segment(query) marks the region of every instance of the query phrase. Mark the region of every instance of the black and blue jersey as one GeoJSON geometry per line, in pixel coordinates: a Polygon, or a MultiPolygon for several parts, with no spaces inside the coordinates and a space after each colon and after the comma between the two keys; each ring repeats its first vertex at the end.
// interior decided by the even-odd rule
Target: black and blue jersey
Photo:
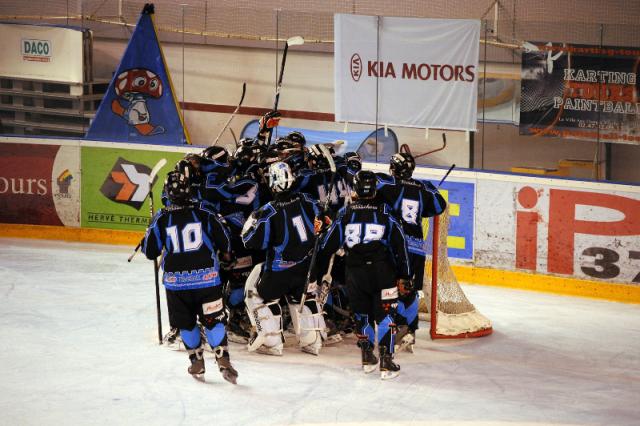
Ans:
{"type": "Polygon", "coordinates": [[[154,217],[145,235],[142,246],[142,250],[149,259],[153,259],[163,254],[161,262],[164,271],[163,278],[163,283],[168,290],[186,290],[216,286],[221,283],[219,272],[218,252],[227,253],[231,251],[229,232],[221,217],[216,214],[206,203],[195,203],[185,206],[172,205],[158,211],[154,217]]]}
{"type": "Polygon", "coordinates": [[[397,217],[401,220],[407,239],[408,248],[411,253],[425,256],[426,250],[422,225],[422,218],[431,217],[441,214],[446,207],[446,202],[440,193],[430,182],[417,180],[412,178],[406,179],[401,179],[384,174],[378,173],[377,193],[379,198],[390,206],[397,217]]]}
{"type": "Polygon", "coordinates": [[[403,230],[387,205],[370,202],[366,200],[356,200],[351,204],[341,209],[324,237],[321,247],[325,254],[333,253],[343,246],[346,250],[346,265],[366,265],[379,261],[391,261],[395,263],[397,276],[408,277],[410,273],[407,247],[403,230]]]}
{"type": "Polygon", "coordinates": [[[266,268],[273,271],[280,271],[288,269],[307,260],[310,256],[315,243],[314,220],[320,213],[316,202],[306,194],[300,193],[287,192],[277,194],[274,200],[269,202],[252,213],[245,225],[242,232],[242,240],[247,248],[258,250],[267,250],[266,268]]]}

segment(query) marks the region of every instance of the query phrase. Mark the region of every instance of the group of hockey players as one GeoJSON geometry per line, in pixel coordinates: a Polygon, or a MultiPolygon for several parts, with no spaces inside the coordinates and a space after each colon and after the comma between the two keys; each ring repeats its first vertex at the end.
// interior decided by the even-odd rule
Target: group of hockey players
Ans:
{"type": "Polygon", "coordinates": [[[446,203],[434,185],[411,178],[416,163],[410,153],[396,153],[390,160],[390,175],[363,170],[359,156],[352,152],[338,157],[329,146],[307,145],[303,134],[294,132],[271,142],[271,135],[280,120],[279,112],[273,111],[261,118],[258,137],[242,139],[232,156],[223,147],[211,146],[199,154],[187,154],[165,178],[162,209],[155,214],[142,242],[142,250],[150,260],[162,255],[163,283],[166,289],[171,334],[168,339],[180,338],[192,361],[187,372],[200,379],[205,371],[203,351],[208,342],[223,378],[235,384],[238,374],[230,362],[228,340],[246,343],[249,351],[282,356],[287,328],[293,329],[299,350],[318,356],[322,346],[340,341],[343,333],[355,333],[365,373],[379,368],[382,379],[398,376],[400,368],[393,360],[396,347],[412,350],[418,323],[418,291],[422,286],[425,257],[422,219],[442,213],[446,203]]]}

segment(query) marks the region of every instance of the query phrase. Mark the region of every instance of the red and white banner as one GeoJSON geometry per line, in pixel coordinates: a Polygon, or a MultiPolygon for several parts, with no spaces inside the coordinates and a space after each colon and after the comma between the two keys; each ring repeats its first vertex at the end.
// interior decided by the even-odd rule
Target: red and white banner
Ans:
{"type": "Polygon", "coordinates": [[[335,43],[334,58],[335,93],[335,109],[336,121],[385,124],[399,126],[464,130],[475,130],[477,118],[477,86],[480,20],[466,20],[381,17],[344,14],[336,14],[334,18],[335,43]]]}

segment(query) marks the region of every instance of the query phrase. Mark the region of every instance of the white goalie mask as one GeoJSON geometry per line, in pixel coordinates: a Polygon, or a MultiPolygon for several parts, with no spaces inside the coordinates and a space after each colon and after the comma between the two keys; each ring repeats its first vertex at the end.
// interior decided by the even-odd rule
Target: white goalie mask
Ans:
{"type": "Polygon", "coordinates": [[[274,193],[285,191],[291,188],[295,180],[294,176],[289,165],[283,162],[277,162],[270,165],[269,170],[269,186],[274,193]]]}

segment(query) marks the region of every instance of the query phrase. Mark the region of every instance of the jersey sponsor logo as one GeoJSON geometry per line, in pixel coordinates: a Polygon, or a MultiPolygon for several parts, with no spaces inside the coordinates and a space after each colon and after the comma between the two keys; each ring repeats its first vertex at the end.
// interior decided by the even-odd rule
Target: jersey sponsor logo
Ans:
{"type": "MultiPolygon", "coordinates": [[[[140,210],[149,192],[149,177],[151,172],[151,168],[144,164],[131,162],[121,157],[119,157],[106,178],[99,191],[107,198],[117,203],[122,203],[140,210]]],[[[158,178],[154,177],[154,182],[158,178]]]]}
{"type": "Polygon", "coordinates": [[[250,256],[243,256],[245,257],[241,257],[237,258],[236,263],[233,269],[242,269],[247,268],[252,266],[252,257],[250,256]]]}
{"type": "Polygon", "coordinates": [[[174,287],[187,286],[197,284],[216,283],[218,281],[218,272],[212,268],[206,268],[193,271],[171,272],[165,272],[163,279],[164,283],[174,287]]]}
{"type": "Polygon", "coordinates": [[[223,303],[222,299],[217,299],[217,300],[210,302],[204,303],[202,306],[203,311],[204,315],[208,315],[213,314],[223,309],[223,303]]]}
{"type": "Polygon", "coordinates": [[[381,299],[384,300],[388,300],[397,299],[398,297],[398,291],[397,287],[393,287],[393,288],[382,289],[381,292],[381,299]]]}

